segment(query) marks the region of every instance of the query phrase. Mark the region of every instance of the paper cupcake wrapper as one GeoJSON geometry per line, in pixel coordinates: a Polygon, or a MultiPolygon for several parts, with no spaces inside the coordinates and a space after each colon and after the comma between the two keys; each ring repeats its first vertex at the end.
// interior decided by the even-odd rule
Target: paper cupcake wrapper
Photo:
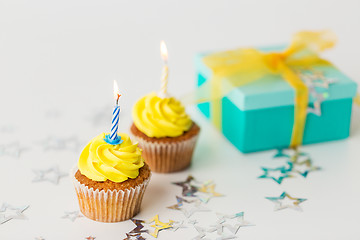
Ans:
{"type": "Polygon", "coordinates": [[[80,183],[75,177],[77,169],[76,167],[72,172],[73,180],[79,204],[80,210],[83,214],[85,216],[93,220],[101,222],[118,222],[130,219],[139,212],[144,193],[150,179],[150,177],[141,184],[133,188],[122,190],[101,190],[90,188],[85,185],[80,183]]]}
{"type": "Polygon", "coordinates": [[[176,172],[184,169],[190,166],[195,146],[198,138],[198,133],[191,138],[179,141],[169,142],[154,142],[148,141],[142,138],[137,136],[133,136],[139,143],[139,147],[143,150],[142,155],[146,162],[149,166],[152,171],[160,173],[165,173],[176,172]]]}

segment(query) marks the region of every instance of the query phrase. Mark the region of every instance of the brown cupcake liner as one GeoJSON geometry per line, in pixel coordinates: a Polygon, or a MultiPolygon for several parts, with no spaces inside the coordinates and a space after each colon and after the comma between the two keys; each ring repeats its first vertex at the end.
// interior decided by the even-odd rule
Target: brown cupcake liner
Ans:
{"type": "Polygon", "coordinates": [[[198,133],[190,138],[179,141],[167,142],[159,142],[149,141],[133,134],[133,138],[139,143],[139,147],[143,150],[142,155],[146,162],[149,166],[152,171],[160,173],[168,173],[180,171],[190,166],[193,154],[198,137],[198,133]]]}
{"type": "Polygon", "coordinates": [[[80,210],[83,214],[85,216],[93,220],[101,222],[118,222],[130,219],[139,213],[141,204],[145,190],[149,182],[150,177],[138,186],[123,190],[104,190],[94,189],[80,183],[75,177],[75,174],[78,168],[74,168],[72,171],[73,180],[79,203],[80,210]]]}

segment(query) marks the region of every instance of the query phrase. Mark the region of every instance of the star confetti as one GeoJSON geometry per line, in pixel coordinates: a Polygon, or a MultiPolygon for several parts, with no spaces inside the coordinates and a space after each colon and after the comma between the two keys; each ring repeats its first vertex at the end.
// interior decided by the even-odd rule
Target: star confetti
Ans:
{"type": "Polygon", "coordinates": [[[14,142],[9,144],[0,145],[0,156],[8,156],[12,157],[19,158],[22,152],[28,149],[24,147],[22,147],[18,142],[14,142]]]}
{"type": "Polygon", "coordinates": [[[144,227],[143,223],[145,223],[145,221],[136,219],[131,219],[131,221],[137,226],[131,231],[129,232],[132,233],[139,233],[146,232],[147,234],[148,230],[142,230],[144,227]]]}
{"type": "Polygon", "coordinates": [[[279,184],[281,184],[284,178],[289,178],[293,176],[289,174],[289,169],[287,169],[284,167],[272,168],[268,168],[262,167],[262,169],[264,172],[265,173],[257,178],[265,178],[272,179],[279,184]]]}
{"type": "Polygon", "coordinates": [[[222,197],[223,195],[215,191],[215,184],[211,182],[212,183],[205,183],[201,185],[202,186],[198,188],[198,192],[196,195],[201,201],[207,203],[211,198],[216,197],[222,197]]]}
{"type": "Polygon", "coordinates": [[[302,211],[302,209],[300,206],[301,203],[307,200],[308,199],[300,198],[296,198],[292,197],[288,194],[285,192],[284,192],[278,197],[267,197],[265,198],[275,203],[275,207],[274,209],[275,211],[284,209],[289,208],[299,211],[302,211]]]}
{"type": "Polygon", "coordinates": [[[194,195],[197,191],[198,190],[197,187],[193,186],[191,183],[194,179],[190,174],[185,181],[181,182],[174,182],[173,184],[177,185],[178,186],[182,187],[182,195],[186,197],[193,196],[191,197],[195,197],[195,195],[194,195]]]}
{"type": "Polygon", "coordinates": [[[170,209],[176,210],[180,210],[185,216],[185,217],[189,218],[190,217],[196,212],[210,211],[208,208],[204,207],[198,199],[191,200],[187,200],[181,197],[176,196],[177,202],[177,204],[167,207],[170,209]],[[187,205],[186,207],[184,206],[187,205]]]}
{"type": "Polygon", "coordinates": [[[293,154],[290,157],[290,161],[294,163],[298,162],[298,161],[310,159],[310,158],[308,154],[304,152],[300,152],[299,149],[295,149],[293,154]]]}
{"type": "Polygon", "coordinates": [[[34,179],[33,178],[33,182],[38,182],[47,181],[52,183],[56,185],[58,184],[60,179],[68,175],[68,174],[61,172],[57,166],[44,170],[34,170],[34,172],[36,175],[34,179]]]}
{"type": "Polygon", "coordinates": [[[314,166],[309,154],[302,152],[297,148],[293,149],[291,149],[292,152],[288,154],[283,154],[283,149],[281,150],[276,150],[278,151],[276,155],[274,156],[276,156],[286,157],[288,162],[286,163],[290,166],[287,168],[288,172],[297,173],[306,178],[308,174],[309,173],[315,171],[321,170],[321,168],[317,166],[314,166]]]}
{"type": "Polygon", "coordinates": [[[311,172],[321,170],[321,168],[317,166],[313,166],[311,159],[308,159],[301,162],[298,162],[292,163],[292,171],[297,173],[301,175],[305,178],[306,178],[309,172],[311,172]]]}
{"type": "Polygon", "coordinates": [[[326,77],[322,71],[311,69],[310,68],[303,71],[299,71],[298,73],[299,77],[303,80],[306,86],[308,87],[310,96],[315,99],[313,105],[313,107],[309,107],[307,110],[308,113],[312,113],[318,116],[321,116],[321,105],[323,101],[329,97],[329,93],[328,92],[329,86],[337,81],[336,79],[328,77],[326,77]]]}
{"type": "Polygon", "coordinates": [[[140,234],[142,233],[126,233],[126,238],[122,239],[125,240],[145,240],[145,238],[140,234]]]}
{"type": "Polygon", "coordinates": [[[189,226],[193,226],[198,222],[194,219],[192,220],[188,220],[185,224],[185,221],[174,222],[172,226],[173,227],[172,230],[173,231],[175,232],[176,231],[180,228],[188,228],[189,226]]]}
{"type": "Polygon", "coordinates": [[[184,221],[179,221],[181,222],[174,222],[172,226],[172,231],[174,231],[174,232],[178,230],[180,228],[187,228],[187,225],[184,224],[184,221]]]}
{"type": "Polygon", "coordinates": [[[158,237],[158,235],[159,231],[167,229],[172,228],[172,223],[173,225],[174,221],[170,220],[166,223],[160,221],[158,214],[148,221],[149,224],[153,223],[155,223],[150,226],[156,229],[152,232],[149,232],[150,235],[156,238],[158,237]]]}
{"type": "Polygon", "coordinates": [[[223,196],[223,195],[215,191],[215,184],[211,181],[200,182],[196,180],[193,176],[189,175],[185,181],[181,182],[174,182],[175,185],[182,187],[182,196],[187,197],[195,197],[201,200],[202,202],[207,203],[211,198],[215,197],[219,197],[223,196]]]}
{"type": "Polygon", "coordinates": [[[45,238],[44,238],[40,236],[41,237],[35,237],[35,240],[45,240],[45,238]]]}
{"type": "Polygon", "coordinates": [[[285,154],[283,150],[285,149],[277,149],[277,153],[272,157],[275,158],[279,158],[284,157],[288,158],[290,156],[287,154],[285,154]]]}
{"type": "Polygon", "coordinates": [[[210,231],[202,227],[198,226],[194,226],[198,233],[199,234],[192,239],[195,240],[206,240],[215,238],[217,240],[222,240],[233,239],[237,237],[234,235],[226,235],[223,233],[219,234],[214,232],[215,231],[210,231]]]}
{"type": "Polygon", "coordinates": [[[126,233],[126,237],[127,236],[124,240],[136,239],[141,240],[146,239],[144,238],[143,238],[141,234],[144,233],[148,233],[148,230],[143,230],[144,226],[143,223],[145,223],[145,221],[136,219],[131,219],[131,220],[136,226],[135,228],[128,233],[126,233]]]}
{"type": "Polygon", "coordinates": [[[63,150],[78,151],[82,145],[78,139],[78,138],[74,136],[66,138],[61,138],[53,136],[50,136],[40,142],[41,145],[43,145],[44,151],[55,150],[63,150]]]}
{"type": "Polygon", "coordinates": [[[27,219],[25,215],[23,213],[25,210],[29,208],[29,206],[15,207],[12,206],[12,205],[5,203],[4,202],[2,206],[0,209],[0,224],[2,224],[9,221],[13,219],[27,219]]]}
{"type": "Polygon", "coordinates": [[[158,235],[160,231],[173,228],[174,221],[170,220],[166,223],[160,221],[159,219],[159,215],[156,215],[151,219],[147,221],[136,219],[131,219],[131,220],[136,226],[134,229],[127,233],[126,234],[127,237],[123,240],[134,239],[144,239],[142,235],[142,233],[146,233],[156,238],[157,238],[158,235]],[[144,224],[149,225],[151,225],[149,227],[155,229],[151,232],[150,229],[144,229],[144,224]]]}
{"type": "Polygon", "coordinates": [[[65,215],[61,218],[68,219],[73,222],[78,218],[83,217],[79,212],[80,211],[74,211],[70,212],[65,212],[65,215]]]}
{"type": "Polygon", "coordinates": [[[321,111],[321,103],[320,101],[316,101],[313,103],[313,107],[308,107],[307,109],[307,113],[311,113],[317,115],[317,116],[321,116],[322,112],[321,111]]]}
{"type": "Polygon", "coordinates": [[[222,234],[224,228],[228,229],[232,234],[236,234],[240,228],[241,227],[255,226],[255,225],[249,222],[244,219],[244,212],[238,212],[240,213],[230,214],[232,215],[223,214],[219,213],[217,214],[219,219],[216,225],[212,225],[212,229],[209,230],[213,231],[217,231],[218,234],[222,234]]]}

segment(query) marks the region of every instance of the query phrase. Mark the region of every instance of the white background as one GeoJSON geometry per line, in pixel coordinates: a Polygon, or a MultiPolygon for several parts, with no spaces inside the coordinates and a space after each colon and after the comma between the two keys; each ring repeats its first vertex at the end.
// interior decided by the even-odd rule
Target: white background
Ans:
{"type": "MultiPolygon", "coordinates": [[[[61,218],[65,211],[78,210],[77,202],[70,178],[63,178],[58,186],[47,182],[32,183],[34,169],[44,169],[57,165],[65,172],[76,164],[80,151],[43,151],[43,146],[38,142],[50,136],[63,137],[77,136],[84,143],[100,133],[109,129],[112,107],[112,80],[117,79],[123,95],[121,99],[122,108],[120,130],[127,132],[131,122],[131,107],[138,97],[160,88],[161,61],[159,53],[159,43],[163,38],[168,46],[170,71],[169,90],[175,97],[194,90],[195,80],[193,58],[196,52],[230,49],[241,46],[259,46],[289,42],[292,34],[299,30],[331,29],[338,35],[339,41],[335,48],[323,55],[359,83],[360,30],[360,1],[316,1],[312,0],[292,1],[287,0],[237,1],[184,0],[180,1],[134,1],[64,0],[60,1],[36,0],[28,1],[0,0],[0,129],[0,145],[17,141],[28,149],[18,158],[0,155],[0,203],[7,202],[16,205],[31,205],[25,213],[29,220],[12,220],[0,226],[0,239],[32,239],[42,235],[46,240],[83,239],[91,234],[98,240],[122,239],[134,226],[130,221],[113,224],[102,224],[81,217],[74,222],[61,218]],[[94,123],[94,117],[98,115],[105,116],[94,123]]],[[[233,213],[245,210],[245,218],[257,226],[240,229],[237,236],[242,239],[360,239],[359,217],[360,179],[360,142],[359,109],[354,109],[351,136],[348,140],[304,146],[303,150],[311,154],[316,165],[321,166],[324,170],[310,174],[306,179],[300,178],[285,179],[281,186],[270,180],[256,179],[261,173],[260,166],[280,166],[282,161],[272,160],[273,151],[243,155],[228,142],[193,108],[189,106],[188,111],[201,126],[202,131],[191,168],[183,172],[166,175],[154,174],[144,198],[141,212],[137,217],[145,220],[159,213],[162,221],[183,219],[182,213],[165,208],[175,203],[175,195],[180,194],[180,189],[169,182],[183,180],[190,173],[200,180],[213,179],[217,185],[217,190],[226,196],[210,200],[208,207],[215,212],[233,213]],[[274,212],[272,202],[265,200],[264,196],[279,196],[284,189],[292,195],[309,199],[302,204],[303,212],[297,212],[290,209],[274,212]]],[[[174,232],[162,231],[158,239],[190,239],[198,234],[192,227],[174,232]]],[[[215,213],[197,213],[193,216],[204,224],[216,220],[215,213]]]]}

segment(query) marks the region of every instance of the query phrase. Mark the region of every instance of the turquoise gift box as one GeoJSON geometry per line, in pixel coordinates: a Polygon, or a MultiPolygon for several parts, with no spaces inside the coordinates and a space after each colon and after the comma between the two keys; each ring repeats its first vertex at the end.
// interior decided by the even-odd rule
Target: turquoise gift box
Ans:
{"type": "MultiPolygon", "coordinates": [[[[221,99],[221,117],[222,121],[221,125],[223,135],[237,148],[242,152],[246,153],[264,150],[289,147],[291,139],[294,120],[294,103],[295,91],[286,81],[279,76],[274,75],[270,75],[249,84],[235,88],[229,92],[226,96],[221,99]]],[[[324,76],[335,80],[326,91],[329,95],[321,104],[321,116],[309,112],[307,115],[303,139],[303,144],[308,144],[343,139],[349,137],[351,114],[353,99],[356,94],[357,84],[335,67],[316,67],[315,69],[323,72],[324,76]]],[[[206,82],[212,77],[212,71],[204,63],[202,58],[208,54],[198,54],[195,58],[195,62],[197,78],[197,86],[199,87],[206,82]]],[[[210,101],[198,104],[199,109],[207,118],[211,118],[210,101]]],[[[260,48],[259,50],[266,52],[283,50],[286,47],[272,47],[260,48]]],[[[309,96],[309,107],[313,107],[315,97],[309,96]]],[[[316,88],[317,91],[324,91],[324,89],[316,88]]],[[[222,84],[227,84],[226,79],[222,84]]]]}

